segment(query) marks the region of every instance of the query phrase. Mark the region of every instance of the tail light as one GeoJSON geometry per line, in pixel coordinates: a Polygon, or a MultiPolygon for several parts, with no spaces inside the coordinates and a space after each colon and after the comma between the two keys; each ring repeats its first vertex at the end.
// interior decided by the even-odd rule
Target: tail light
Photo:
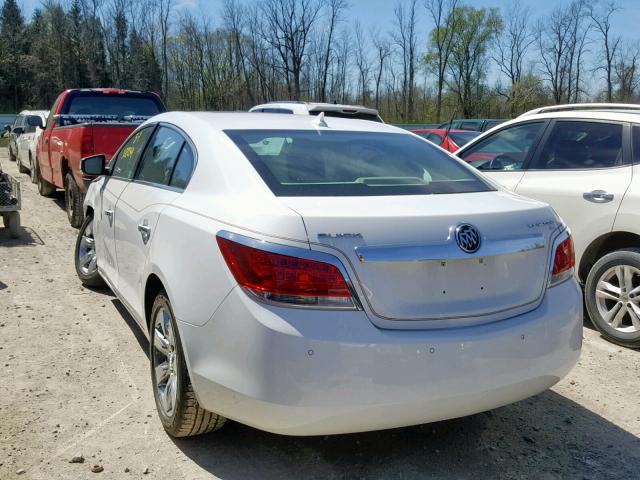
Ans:
{"type": "Polygon", "coordinates": [[[218,236],[217,243],[228,266],[239,285],[249,293],[261,300],[286,306],[310,307],[336,309],[356,309],[356,304],[348,284],[340,268],[331,263],[277,253],[252,247],[218,236]]]}
{"type": "Polygon", "coordinates": [[[83,130],[81,142],[81,157],[85,157],[88,156],[93,155],[93,135],[91,127],[84,127],[83,130]]]}
{"type": "Polygon", "coordinates": [[[559,244],[558,244],[554,253],[552,274],[550,284],[551,287],[571,277],[574,273],[575,261],[575,254],[572,236],[570,235],[559,244]]]}

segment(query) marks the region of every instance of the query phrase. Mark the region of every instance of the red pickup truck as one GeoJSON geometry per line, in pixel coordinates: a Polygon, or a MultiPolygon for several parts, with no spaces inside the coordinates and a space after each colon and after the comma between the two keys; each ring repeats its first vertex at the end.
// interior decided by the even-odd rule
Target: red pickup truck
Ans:
{"type": "Polygon", "coordinates": [[[143,121],[167,110],[160,99],[155,93],[124,90],[111,88],[68,89],[59,95],[52,108],[46,124],[39,140],[36,150],[37,159],[35,177],[39,192],[43,196],[51,195],[58,188],[65,189],[66,210],[71,226],[79,227],[83,220],[82,204],[88,181],[83,175],[80,169],[80,160],[95,153],[105,154],[108,161],[132,131],[143,121]]]}

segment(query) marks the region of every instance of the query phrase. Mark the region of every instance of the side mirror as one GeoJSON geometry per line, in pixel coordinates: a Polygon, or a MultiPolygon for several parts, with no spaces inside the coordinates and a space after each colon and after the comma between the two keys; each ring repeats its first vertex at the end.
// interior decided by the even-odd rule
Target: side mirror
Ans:
{"type": "Polygon", "coordinates": [[[21,127],[15,127],[11,132],[17,136],[22,135],[20,134],[24,133],[24,129],[21,127]]]}
{"type": "Polygon", "coordinates": [[[6,132],[10,132],[11,130],[11,125],[7,124],[5,124],[4,127],[4,131],[6,132]]]}
{"type": "Polygon", "coordinates": [[[31,115],[27,117],[27,124],[30,126],[35,127],[44,128],[43,122],[41,117],[37,115],[31,115]]]}
{"type": "Polygon", "coordinates": [[[87,157],[81,159],[81,169],[84,174],[90,176],[98,176],[106,174],[106,159],[105,155],[100,154],[87,157]]]}

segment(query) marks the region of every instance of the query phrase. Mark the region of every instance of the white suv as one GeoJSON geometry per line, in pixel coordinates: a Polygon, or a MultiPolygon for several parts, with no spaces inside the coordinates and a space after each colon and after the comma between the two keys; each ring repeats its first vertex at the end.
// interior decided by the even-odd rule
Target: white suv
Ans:
{"type": "Polygon", "coordinates": [[[290,114],[313,115],[318,115],[323,112],[325,117],[335,117],[374,121],[384,123],[377,110],[372,108],[356,105],[351,105],[294,101],[279,101],[254,106],[248,111],[254,113],[279,113],[290,114]]]}
{"type": "Polygon", "coordinates": [[[609,340],[625,346],[640,347],[640,105],[582,104],[539,108],[527,113],[488,132],[461,148],[456,154],[503,185],[519,194],[548,202],[571,228],[575,240],[577,276],[584,285],[586,307],[594,326],[609,340]]]}
{"type": "Polygon", "coordinates": [[[10,148],[10,157],[16,161],[20,172],[25,173],[30,172],[31,179],[35,184],[35,170],[33,167],[36,157],[35,151],[38,140],[42,132],[41,128],[37,127],[35,121],[30,121],[30,117],[40,117],[42,126],[46,123],[49,111],[41,110],[24,110],[19,113],[14,124],[14,130],[19,129],[15,139],[15,144],[14,149],[10,148]]]}

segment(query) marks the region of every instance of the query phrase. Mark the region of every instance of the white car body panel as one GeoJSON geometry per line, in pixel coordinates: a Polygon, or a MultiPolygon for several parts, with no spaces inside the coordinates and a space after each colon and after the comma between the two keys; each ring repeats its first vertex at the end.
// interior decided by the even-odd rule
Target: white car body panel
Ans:
{"type": "MultiPolygon", "coordinates": [[[[375,197],[276,197],[223,129],[318,129],[312,118],[293,115],[274,115],[273,124],[265,125],[263,114],[168,113],[155,117],[146,123],[165,122],[180,128],[196,148],[196,166],[185,192],[129,181],[100,178],[90,184],[85,200],[85,209],[93,209],[99,270],[147,335],[145,301],[146,282],[153,275],[159,279],[171,300],[196,397],[204,408],[267,431],[296,435],[344,433],[410,425],[476,413],[525,398],[549,388],[570,370],[580,355],[582,319],[581,291],[573,278],[547,289],[551,256],[563,227],[551,209],[543,204],[502,190],[467,194],[375,197]],[[301,256],[322,251],[340,262],[364,308],[346,311],[286,307],[260,302],[240,288],[216,244],[216,235],[223,231],[248,238],[262,246],[295,247],[301,256]],[[449,274],[440,262],[402,261],[390,269],[379,263],[370,271],[366,261],[361,265],[353,247],[370,248],[364,256],[378,248],[433,247],[453,252],[449,229],[454,222],[474,222],[482,232],[486,249],[458,261],[449,274]],[[152,230],[145,245],[137,225],[146,223],[152,230]],[[454,288],[457,279],[463,285],[445,301],[441,289],[454,288]],[[484,285],[488,288],[465,302],[465,292],[484,285]],[[113,226],[104,216],[105,209],[114,209],[113,226]],[[527,277],[536,279],[533,288],[521,288],[527,277]],[[352,232],[361,235],[352,239],[337,235],[352,232]],[[505,255],[505,247],[518,248],[505,255]],[[484,255],[492,249],[501,255],[484,255]]],[[[328,129],[412,134],[382,123],[330,118],[328,129]]]]}
{"type": "MultiPolygon", "coordinates": [[[[32,127],[33,131],[26,131],[16,140],[17,149],[16,156],[17,162],[27,169],[31,168],[31,158],[35,163],[36,155],[36,148],[42,129],[38,127],[32,127]]],[[[18,115],[36,115],[41,117],[43,125],[46,123],[49,111],[41,110],[35,110],[33,111],[23,111],[18,115]]],[[[28,125],[24,128],[29,129],[28,125]]]]}

